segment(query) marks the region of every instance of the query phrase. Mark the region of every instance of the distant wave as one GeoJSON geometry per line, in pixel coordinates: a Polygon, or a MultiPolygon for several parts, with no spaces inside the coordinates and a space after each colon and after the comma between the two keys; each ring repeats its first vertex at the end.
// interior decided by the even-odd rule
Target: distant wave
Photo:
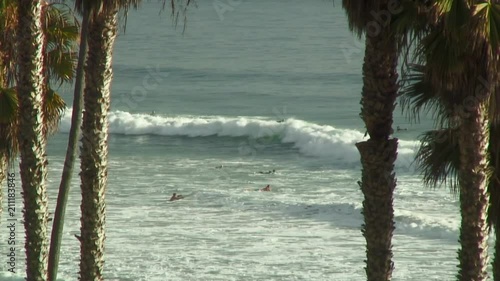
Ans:
{"type": "MultiPolygon", "coordinates": [[[[148,114],[134,114],[122,111],[114,111],[109,114],[110,134],[139,135],[184,136],[193,137],[219,136],[230,137],[247,137],[251,140],[249,145],[264,145],[274,143],[290,143],[305,155],[317,157],[326,157],[343,164],[352,164],[359,163],[359,154],[354,144],[364,139],[363,133],[356,130],[346,129],[341,129],[326,125],[320,125],[291,118],[279,122],[262,117],[233,117],[211,116],[177,116],[173,117],[157,116],[152,116],[148,114]]],[[[400,140],[398,152],[398,162],[406,166],[410,165],[417,142],[400,140]]],[[[61,123],[60,132],[69,132],[71,117],[71,110],[68,110],[61,123]]]]}

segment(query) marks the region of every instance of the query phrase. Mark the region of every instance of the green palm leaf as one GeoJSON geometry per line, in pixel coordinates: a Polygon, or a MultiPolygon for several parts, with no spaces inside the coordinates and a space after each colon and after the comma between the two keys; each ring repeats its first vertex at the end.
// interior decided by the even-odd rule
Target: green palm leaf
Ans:
{"type": "Polygon", "coordinates": [[[460,163],[457,131],[453,129],[442,129],[425,132],[421,137],[421,145],[415,156],[415,160],[418,170],[420,170],[425,184],[431,187],[436,187],[442,185],[442,184],[447,185],[454,191],[458,191],[458,179],[457,174],[460,163]]]}
{"type": "Polygon", "coordinates": [[[448,93],[444,94],[438,94],[438,91],[432,87],[431,79],[427,78],[426,66],[418,64],[410,64],[408,67],[408,71],[404,74],[401,80],[402,86],[400,93],[400,99],[402,111],[410,121],[419,122],[421,112],[432,114],[437,126],[441,127],[445,126],[449,123],[451,111],[447,110],[451,105],[451,102],[448,100],[452,95],[448,93]]]}
{"type": "Polygon", "coordinates": [[[12,123],[17,117],[18,105],[17,93],[14,88],[5,88],[0,90],[0,124],[12,123]]]}
{"type": "Polygon", "coordinates": [[[490,1],[478,4],[475,7],[474,15],[479,17],[482,24],[479,28],[483,33],[490,45],[492,50],[498,50],[500,41],[500,4],[496,4],[490,1]]]}
{"type": "Polygon", "coordinates": [[[77,58],[75,52],[61,52],[57,48],[48,52],[47,55],[48,74],[50,79],[54,82],[61,84],[65,82],[71,82],[74,77],[74,69],[76,62],[77,58]]]}
{"type": "Polygon", "coordinates": [[[57,131],[58,126],[61,119],[66,109],[66,105],[60,95],[55,92],[52,88],[48,87],[45,97],[44,104],[44,111],[46,126],[47,133],[51,134],[57,131]]]}
{"type": "Polygon", "coordinates": [[[457,36],[461,33],[461,29],[464,28],[470,18],[470,9],[466,0],[439,0],[435,2],[439,10],[439,14],[444,15],[445,28],[446,32],[450,33],[457,36]]]}
{"type": "Polygon", "coordinates": [[[72,81],[74,74],[74,69],[76,62],[76,44],[79,34],[79,27],[76,19],[67,5],[55,4],[50,4],[45,9],[45,24],[44,29],[47,42],[46,53],[47,73],[49,81],[61,83],[72,81]]]}
{"type": "Polygon", "coordinates": [[[14,88],[10,88],[6,89],[0,89],[0,154],[5,154],[9,162],[17,153],[18,149],[17,136],[17,125],[18,103],[17,94],[14,88]]]}

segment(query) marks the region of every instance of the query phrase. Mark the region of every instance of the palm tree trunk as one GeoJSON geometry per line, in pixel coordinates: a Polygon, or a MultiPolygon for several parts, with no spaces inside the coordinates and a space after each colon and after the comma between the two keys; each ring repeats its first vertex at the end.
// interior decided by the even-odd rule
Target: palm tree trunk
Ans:
{"type": "Polygon", "coordinates": [[[393,112],[398,89],[397,82],[397,53],[396,40],[386,29],[379,34],[372,37],[367,34],[365,43],[366,45],[363,69],[363,87],[361,103],[362,107],[360,115],[365,123],[370,139],[356,144],[361,156],[362,172],[362,180],[359,184],[364,195],[363,207],[364,223],[362,230],[367,246],[366,272],[368,281],[384,281],[391,280],[393,267],[392,240],[393,232],[395,228],[394,223],[393,194],[396,184],[394,169],[394,163],[397,157],[397,139],[391,138],[393,118],[393,112]]]}
{"type": "Polygon", "coordinates": [[[25,248],[27,257],[26,266],[27,280],[34,281],[46,280],[47,274],[47,255],[48,251],[47,234],[47,224],[48,218],[46,184],[47,173],[46,144],[43,132],[44,127],[43,123],[42,92],[43,87],[42,70],[43,55],[42,53],[43,35],[41,27],[41,3],[37,0],[19,0],[18,11],[19,18],[18,33],[18,84],[17,88],[20,112],[18,117],[19,125],[18,135],[21,159],[20,166],[24,204],[24,223],[26,235],[25,248]]]}
{"type": "Polygon", "coordinates": [[[460,206],[462,219],[461,223],[459,240],[461,244],[461,248],[458,252],[458,258],[460,263],[458,276],[459,280],[465,281],[476,280],[486,280],[487,276],[486,268],[487,266],[487,241],[488,235],[486,218],[486,214],[488,203],[488,195],[486,191],[488,180],[487,170],[488,166],[488,149],[487,151],[489,136],[487,114],[484,100],[478,102],[479,106],[472,109],[468,108],[467,117],[461,119],[459,142],[460,152],[460,160],[461,166],[459,170],[460,192],[460,206]]]}
{"type": "Polygon", "coordinates": [[[499,281],[500,279],[500,229],[497,229],[497,226],[495,226],[495,246],[494,244],[495,249],[494,256],[492,264],[493,268],[493,280],[495,281],[499,281]]]}
{"type": "Polygon", "coordinates": [[[493,168],[492,175],[488,183],[488,187],[487,191],[489,195],[489,199],[487,221],[489,228],[489,230],[494,229],[495,233],[494,256],[492,262],[493,280],[500,281],[500,212],[500,160],[499,162],[500,154],[500,126],[494,121],[490,123],[490,131],[488,151],[490,157],[489,162],[489,166],[493,168]]]}
{"type": "Polygon", "coordinates": [[[80,128],[82,121],[83,85],[84,66],[87,52],[87,33],[89,21],[89,13],[85,10],[83,15],[81,32],[80,37],[80,45],[78,63],[76,70],[75,84],[71,127],[69,135],[68,146],[64,165],[62,175],[54,217],[50,246],[48,270],[48,281],[55,281],[57,277],[60,250],[65,218],[65,212],[68,199],[75,160],[77,155],[78,145],[78,140],[80,137],[80,128]]]}
{"type": "Polygon", "coordinates": [[[0,223],[3,211],[3,198],[4,184],[7,174],[7,155],[1,151],[0,152],[0,223]]]}
{"type": "Polygon", "coordinates": [[[84,111],[82,129],[81,172],[81,184],[82,200],[81,209],[82,213],[81,224],[81,248],[80,279],[86,281],[103,280],[105,227],[105,194],[107,182],[107,160],[108,148],[107,144],[108,132],[108,114],[110,102],[110,88],[112,77],[112,70],[111,65],[113,44],[116,36],[117,24],[117,14],[118,8],[107,6],[104,12],[94,15],[89,26],[87,63],[85,69],[84,111]]]}

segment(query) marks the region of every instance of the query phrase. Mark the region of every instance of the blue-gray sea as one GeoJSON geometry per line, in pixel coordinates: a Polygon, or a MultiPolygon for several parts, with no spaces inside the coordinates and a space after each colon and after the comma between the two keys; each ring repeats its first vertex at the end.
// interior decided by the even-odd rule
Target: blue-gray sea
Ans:
{"type": "MultiPolygon", "coordinates": [[[[126,28],[120,30],[113,55],[114,74],[110,122],[105,269],[106,280],[156,281],[165,280],[365,280],[365,241],[361,233],[363,196],[356,182],[360,179],[359,155],[354,144],[364,138],[364,125],[359,117],[362,82],[361,70],[364,53],[364,40],[350,34],[340,2],[322,0],[302,1],[297,0],[253,1],[206,0],[198,2],[188,10],[185,32],[182,14],[175,29],[168,9],[160,13],[161,4],[154,1],[143,3],[140,9],[129,13],[126,28]],[[184,200],[168,202],[173,192],[187,196],[184,200]],[[259,192],[267,183],[272,187],[272,192],[259,192]],[[260,173],[275,170],[272,174],[260,173]]],[[[453,280],[456,274],[459,216],[456,197],[447,188],[431,189],[424,187],[412,163],[419,134],[432,127],[432,118],[424,116],[419,124],[409,122],[397,106],[394,125],[409,129],[395,134],[399,139],[399,156],[396,165],[398,184],[395,194],[394,281],[453,280]]],[[[79,178],[76,170],[67,213],[59,276],[64,280],[78,280],[79,244],[73,234],[79,234],[80,201],[79,178]]],[[[54,208],[67,142],[71,109],[61,121],[60,131],[48,140],[50,209],[54,208]]],[[[18,194],[16,275],[8,278],[6,217],[2,217],[0,279],[19,280],[23,277],[24,263],[21,199],[18,194]]],[[[72,101],[71,86],[60,88],[70,108],[72,101]]],[[[19,169],[15,166],[16,182],[20,193],[19,169]]]]}

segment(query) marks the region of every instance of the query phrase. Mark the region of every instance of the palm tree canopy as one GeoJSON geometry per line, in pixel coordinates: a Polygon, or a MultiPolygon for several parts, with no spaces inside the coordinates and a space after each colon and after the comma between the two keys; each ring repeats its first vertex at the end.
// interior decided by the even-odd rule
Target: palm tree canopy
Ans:
{"type": "Polygon", "coordinates": [[[371,12],[380,10],[381,4],[389,2],[390,1],[378,0],[342,0],[342,5],[347,15],[348,20],[349,28],[352,32],[360,36],[365,32],[368,22],[373,20],[373,16],[371,12]]]}
{"type": "MultiPolygon", "coordinates": [[[[0,26],[1,46],[0,53],[2,53],[0,75],[4,87],[0,87],[0,140],[1,138],[0,149],[11,158],[16,155],[18,146],[16,130],[18,105],[15,84],[16,69],[15,65],[16,49],[13,43],[15,38],[17,21],[16,16],[16,1],[0,1],[0,22],[0,26]]],[[[76,56],[75,52],[77,39],[79,33],[78,22],[71,12],[70,8],[62,4],[50,4],[43,7],[44,25],[42,27],[47,39],[46,57],[46,68],[48,80],[60,85],[64,82],[69,82],[73,79],[76,56]]],[[[66,105],[59,94],[49,84],[45,93],[44,112],[46,119],[46,127],[49,133],[55,132],[66,105]]]]}

